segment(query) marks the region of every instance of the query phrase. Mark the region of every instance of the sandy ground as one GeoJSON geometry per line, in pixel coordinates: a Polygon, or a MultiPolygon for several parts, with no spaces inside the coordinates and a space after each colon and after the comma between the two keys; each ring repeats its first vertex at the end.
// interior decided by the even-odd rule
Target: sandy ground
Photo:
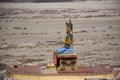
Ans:
{"type": "Polygon", "coordinates": [[[0,63],[4,63],[10,65],[38,64],[42,64],[44,65],[48,63],[51,63],[53,58],[53,50],[60,47],[63,47],[63,43],[61,42],[61,38],[65,36],[66,27],[65,26],[65,22],[69,20],[69,18],[71,18],[74,26],[74,53],[77,53],[78,57],[78,63],[81,64],[95,65],[100,64],[105,64],[115,66],[120,66],[120,2],[116,0],[117,1],[90,1],[62,3],[0,3],[0,63]]]}

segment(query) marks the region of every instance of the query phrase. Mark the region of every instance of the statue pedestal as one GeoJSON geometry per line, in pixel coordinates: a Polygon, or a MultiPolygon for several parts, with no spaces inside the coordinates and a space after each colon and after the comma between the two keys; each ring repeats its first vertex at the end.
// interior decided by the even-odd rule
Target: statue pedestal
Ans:
{"type": "Polygon", "coordinates": [[[61,54],[57,55],[57,70],[60,71],[72,71],[77,69],[77,55],[73,53],[68,53],[70,54],[66,53],[68,54],[61,54]]]}

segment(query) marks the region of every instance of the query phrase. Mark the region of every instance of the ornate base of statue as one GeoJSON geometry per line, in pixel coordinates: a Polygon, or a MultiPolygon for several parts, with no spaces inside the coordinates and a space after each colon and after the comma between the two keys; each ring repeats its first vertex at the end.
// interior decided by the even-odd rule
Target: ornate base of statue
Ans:
{"type": "Polygon", "coordinates": [[[56,64],[58,72],[59,71],[72,71],[77,69],[77,55],[72,53],[68,54],[61,54],[57,55],[57,64],[56,64]]]}

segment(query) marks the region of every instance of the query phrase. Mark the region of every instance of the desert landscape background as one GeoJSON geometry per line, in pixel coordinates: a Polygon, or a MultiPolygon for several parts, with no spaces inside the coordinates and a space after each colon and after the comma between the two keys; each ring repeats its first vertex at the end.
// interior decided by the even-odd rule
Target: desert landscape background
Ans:
{"type": "Polygon", "coordinates": [[[63,43],[61,42],[61,38],[66,36],[66,27],[65,22],[71,19],[74,27],[74,51],[78,56],[78,63],[80,64],[91,65],[110,65],[114,67],[120,67],[120,1],[118,0],[87,0],[89,1],[68,2],[36,3],[0,3],[0,64],[5,64],[9,66],[18,65],[25,65],[36,64],[47,65],[48,63],[52,63],[53,57],[53,50],[60,47],[63,47],[63,43]]]}

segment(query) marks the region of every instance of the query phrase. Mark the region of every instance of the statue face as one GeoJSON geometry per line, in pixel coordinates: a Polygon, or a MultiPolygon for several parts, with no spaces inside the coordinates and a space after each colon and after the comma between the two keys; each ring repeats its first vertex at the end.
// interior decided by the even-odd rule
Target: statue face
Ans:
{"type": "Polygon", "coordinates": [[[68,33],[70,33],[71,32],[71,28],[69,27],[68,29],[68,33]]]}

